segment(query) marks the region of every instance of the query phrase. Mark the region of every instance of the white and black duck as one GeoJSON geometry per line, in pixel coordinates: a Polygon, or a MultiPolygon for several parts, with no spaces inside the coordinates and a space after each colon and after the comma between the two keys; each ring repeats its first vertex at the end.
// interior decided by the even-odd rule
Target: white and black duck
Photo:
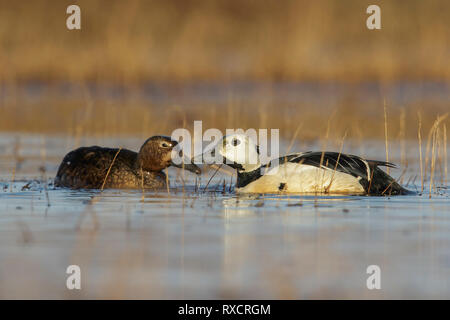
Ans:
{"type": "MultiPolygon", "coordinates": [[[[206,151],[203,156],[207,153],[219,151],[224,163],[237,170],[236,193],[277,193],[281,192],[296,193],[315,193],[385,195],[401,195],[411,193],[400,185],[389,175],[378,167],[382,166],[394,168],[396,166],[389,162],[374,160],[367,160],[357,156],[335,152],[306,152],[289,154],[265,164],[260,164],[259,149],[248,135],[234,134],[223,137],[212,151],[206,151]]],[[[195,161],[200,160],[196,156],[195,161]]]]}

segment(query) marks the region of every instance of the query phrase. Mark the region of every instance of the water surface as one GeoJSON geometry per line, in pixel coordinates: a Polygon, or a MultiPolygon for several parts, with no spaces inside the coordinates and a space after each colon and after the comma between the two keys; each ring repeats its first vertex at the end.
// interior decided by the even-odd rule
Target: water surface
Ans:
{"type": "MultiPolygon", "coordinates": [[[[236,196],[232,191],[234,177],[220,171],[204,189],[214,170],[205,171],[196,188],[195,176],[186,172],[184,190],[179,169],[170,169],[172,189],[160,193],[116,190],[92,191],[58,189],[53,187],[52,179],[64,154],[74,146],[71,138],[60,136],[35,136],[19,134],[2,134],[0,141],[0,298],[170,298],[174,299],[223,298],[450,298],[450,203],[448,189],[440,183],[439,193],[396,197],[287,195],[236,196]],[[73,264],[80,265],[82,273],[82,290],[66,290],[66,267],[73,264]],[[381,290],[368,290],[366,286],[366,267],[376,264],[381,268],[381,290]]],[[[408,150],[408,166],[402,181],[412,190],[421,189],[415,152],[413,145],[408,150]]],[[[344,151],[376,158],[384,157],[383,143],[369,142],[363,146],[347,143],[344,151]]],[[[123,146],[136,150],[143,141],[134,138],[110,139],[97,138],[79,141],[84,145],[95,144],[123,146]]],[[[399,149],[392,145],[391,156],[393,161],[400,163],[399,149]]],[[[293,150],[314,149],[318,146],[299,144],[293,150]]],[[[394,170],[392,176],[399,177],[403,170],[394,170]]]]}

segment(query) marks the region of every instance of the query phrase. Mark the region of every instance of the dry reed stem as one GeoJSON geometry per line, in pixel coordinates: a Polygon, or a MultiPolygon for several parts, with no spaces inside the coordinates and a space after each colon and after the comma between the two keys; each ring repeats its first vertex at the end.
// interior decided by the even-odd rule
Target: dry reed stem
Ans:
{"type": "Polygon", "coordinates": [[[426,150],[425,155],[425,165],[424,180],[426,181],[428,177],[428,169],[429,157],[430,147],[432,140],[432,135],[434,126],[434,122],[430,129],[427,138],[426,150]]]}
{"type": "Polygon", "coordinates": [[[121,146],[116,153],[109,167],[103,182],[100,190],[103,191],[104,189],[105,184],[112,167],[116,159],[122,148],[121,146]]]}
{"type": "MultiPolygon", "coordinates": [[[[182,184],[183,202],[183,206],[184,208],[185,194],[185,165],[184,161],[182,161],[182,184]]],[[[184,112],[183,117],[183,127],[185,130],[186,126],[186,122],[187,122],[186,118],[186,114],[184,112]]],[[[183,154],[183,158],[184,160],[184,151],[183,154]]],[[[191,161],[192,163],[192,160],[191,161]]]]}
{"type": "Polygon", "coordinates": [[[418,112],[418,131],[419,151],[419,157],[420,165],[421,185],[421,193],[423,193],[424,187],[424,181],[423,166],[422,147],[422,136],[421,132],[422,128],[422,117],[420,112],[418,112]]]}
{"type": "Polygon", "coordinates": [[[441,129],[440,125],[437,129],[436,133],[437,155],[437,164],[439,167],[439,171],[440,175],[441,185],[443,185],[444,181],[444,177],[442,161],[442,154],[441,147],[442,149],[441,136],[441,129]]]}
{"type": "Polygon", "coordinates": [[[432,193],[433,181],[435,165],[435,156],[436,138],[436,130],[433,130],[433,132],[432,137],[433,135],[432,142],[432,153],[431,162],[430,175],[429,194],[429,198],[431,198],[432,193]]]}
{"type": "Polygon", "coordinates": [[[166,173],[166,185],[168,197],[170,198],[170,193],[169,178],[169,173],[168,168],[165,169],[166,173]]]}
{"type": "Polygon", "coordinates": [[[203,190],[203,192],[205,192],[209,184],[213,178],[222,166],[222,164],[220,164],[213,174],[208,181],[206,185],[203,190]]]}
{"type": "Polygon", "coordinates": [[[290,151],[293,146],[295,140],[298,134],[299,133],[302,126],[302,122],[299,126],[298,125],[294,133],[294,134],[291,139],[290,142],[289,146],[288,146],[286,154],[289,154],[290,151]]]}
{"type": "Polygon", "coordinates": [[[371,172],[369,184],[367,193],[369,196],[370,192],[373,179],[373,177],[375,170],[371,170],[371,172]]]}
{"type": "MultiPolygon", "coordinates": [[[[407,163],[406,155],[405,138],[406,117],[406,113],[404,108],[402,108],[400,113],[399,134],[400,146],[401,156],[401,160],[400,162],[402,167],[407,168],[408,164],[407,163]]],[[[398,182],[403,185],[403,178],[398,182]]]]}
{"type": "Polygon", "coordinates": [[[13,168],[12,176],[10,184],[10,192],[14,191],[12,189],[15,179],[16,169],[17,164],[15,161],[13,168]]]}
{"type": "MultiPolygon", "coordinates": [[[[388,134],[387,115],[387,110],[386,101],[384,98],[384,124],[385,142],[386,158],[386,162],[389,162],[389,155],[388,138],[388,134]]],[[[388,174],[390,174],[390,169],[388,166],[386,169],[388,174]]]]}
{"type": "Polygon", "coordinates": [[[142,192],[141,201],[143,204],[145,199],[144,192],[144,175],[143,170],[141,165],[140,169],[141,177],[141,190],[142,192]]]}
{"type": "Polygon", "coordinates": [[[46,143],[45,136],[41,136],[40,138],[41,142],[40,155],[41,155],[42,165],[42,178],[44,186],[44,189],[46,197],[47,203],[47,207],[51,207],[48,191],[47,184],[46,165],[47,154],[46,147],[46,143]]]}
{"type": "Polygon", "coordinates": [[[15,142],[13,152],[14,163],[11,181],[10,184],[10,192],[14,191],[13,190],[13,185],[15,180],[16,170],[18,166],[18,162],[19,164],[21,160],[20,159],[19,153],[20,147],[20,139],[16,139],[15,142]]]}
{"type": "Polygon", "coordinates": [[[431,196],[431,191],[433,184],[433,179],[435,167],[436,146],[437,142],[436,140],[437,138],[437,132],[440,125],[448,116],[449,113],[447,113],[441,116],[438,115],[432,126],[428,135],[427,147],[427,151],[425,165],[425,174],[426,176],[426,171],[428,167],[427,162],[428,164],[428,156],[430,143],[432,146],[432,155],[430,171],[430,198],[431,196]]]}
{"type": "Polygon", "coordinates": [[[441,116],[438,115],[436,119],[433,123],[429,131],[427,139],[426,155],[425,160],[425,181],[427,177],[427,172],[429,159],[429,155],[430,149],[432,142],[433,134],[434,132],[440,124],[443,121],[447,118],[448,114],[447,112],[446,114],[445,114],[441,116]]]}
{"type": "MultiPolygon", "coordinates": [[[[334,116],[335,112],[333,112],[328,119],[327,124],[327,126],[325,138],[322,143],[322,151],[321,156],[320,163],[319,167],[322,167],[323,162],[325,153],[328,145],[329,134],[331,123],[331,121],[334,116]]],[[[323,171],[320,185],[324,185],[324,181],[325,171],[323,171]]],[[[319,175],[321,174],[319,173],[318,173],[319,175]]]]}
{"type": "Polygon", "coordinates": [[[389,196],[391,195],[392,189],[391,187],[394,182],[398,182],[398,180],[401,179],[404,175],[406,173],[406,169],[403,169],[403,170],[400,176],[399,179],[395,179],[393,179],[393,180],[384,190],[381,194],[381,195],[385,195],[383,194],[390,188],[389,196]]]}
{"type": "Polygon", "coordinates": [[[448,172],[447,155],[447,133],[446,124],[444,124],[444,132],[443,136],[444,142],[444,163],[445,169],[444,167],[445,182],[445,186],[447,186],[448,180],[447,181],[448,176],[448,172]]]}
{"type": "Polygon", "coordinates": [[[342,137],[339,154],[338,155],[337,161],[333,171],[332,177],[331,177],[329,185],[325,188],[325,192],[328,193],[329,193],[329,191],[333,182],[336,170],[339,163],[340,157],[342,153],[344,142],[345,139],[347,135],[347,131],[346,130],[343,137],[342,137]]]}
{"type": "MultiPolygon", "coordinates": [[[[300,124],[296,129],[293,136],[291,138],[289,145],[287,149],[286,155],[288,155],[291,149],[298,134],[302,126],[302,124],[300,124]]],[[[266,170],[269,167],[270,161],[266,164],[266,170]]],[[[285,162],[284,163],[288,162],[286,157],[284,158],[285,162]]],[[[285,166],[285,174],[287,169],[285,166]]]]}

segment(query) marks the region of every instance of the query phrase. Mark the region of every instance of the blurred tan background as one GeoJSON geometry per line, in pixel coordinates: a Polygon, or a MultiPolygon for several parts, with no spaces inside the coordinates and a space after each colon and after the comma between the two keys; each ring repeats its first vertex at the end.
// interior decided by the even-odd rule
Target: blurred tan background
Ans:
{"type": "Polygon", "coordinates": [[[212,79],[231,80],[236,78],[310,80],[345,80],[450,79],[450,52],[449,48],[450,30],[450,2],[445,0],[375,1],[347,0],[338,1],[274,0],[265,1],[247,0],[110,1],[2,1],[0,3],[0,76],[2,81],[49,80],[131,81],[212,79]],[[65,28],[66,9],[69,4],[79,4],[82,14],[82,31],[70,31],[65,28]],[[382,30],[374,31],[366,29],[366,9],[371,3],[381,6],[382,30]]]}
{"type": "MultiPolygon", "coordinates": [[[[417,113],[422,112],[425,129],[437,116],[448,110],[448,84],[450,77],[450,2],[445,0],[375,1],[348,0],[336,1],[325,0],[315,1],[290,0],[276,1],[237,0],[139,1],[0,1],[0,61],[1,111],[0,130],[11,130],[89,134],[170,132],[173,128],[192,125],[192,119],[204,120],[210,127],[274,127],[282,129],[282,135],[292,136],[300,123],[305,122],[299,137],[312,138],[324,133],[329,115],[335,115],[332,125],[336,133],[360,137],[383,137],[383,100],[387,101],[390,122],[397,137],[400,133],[400,121],[407,123],[404,135],[411,138],[417,135],[417,113]],[[344,84],[343,93],[325,100],[311,101],[298,94],[287,102],[278,97],[287,95],[275,88],[273,84],[286,83],[344,84]],[[230,83],[264,83],[256,87],[250,86],[253,91],[270,93],[263,99],[249,101],[229,89],[230,83]],[[66,7],[74,3],[81,7],[81,31],[71,31],[66,29],[66,7]],[[381,7],[382,30],[366,29],[367,7],[375,3],[381,7]],[[212,91],[204,84],[213,84],[230,96],[225,103],[201,99],[212,91]],[[184,89],[198,83],[202,84],[201,93],[194,101],[188,101],[184,89]],[[157,99],[144,88],[149,84],[160,84],[167,99],[157,99]],[[397,83],[412,83],[405,100],[391,98],[398,92],[397,83]],[[119,92],[120,99],[104,99],[93,90],[107,86],[111,96],[119,92]],[[367,96],[358,85],[367,83],[374,84],[373,95],[367,96]],[[440,95],[436,101],[432,90],[424,89],[428,83],[437,84],[440,95]],[[76,92],[71,95],[65,94],[61,84],[76,92]],[[254,111],[244,114],[243,108],[254,111]]],[[[315,96],[326,96],[328,91],[317,90],[315,96]]],[[[195,88],[188,92],[190,96],[197,92],[195,88]]],[[[295,86],[291,91],[298,92],[295,86]]]]}

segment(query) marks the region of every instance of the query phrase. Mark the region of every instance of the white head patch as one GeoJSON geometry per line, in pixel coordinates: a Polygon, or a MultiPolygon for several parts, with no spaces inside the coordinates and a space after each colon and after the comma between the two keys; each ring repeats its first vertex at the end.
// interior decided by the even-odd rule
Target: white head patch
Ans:
{"type": "Polygon", "coordinates": [[[243,134],[233,134],[222,137],[222,145],[218,147],[219,152],[225,159],[225,163],[230,164],[234,163],[242,166],[244,171],[250,171],[254,170],[260,166],[258,147],[256,143],[248,136],[243,134]]]}

